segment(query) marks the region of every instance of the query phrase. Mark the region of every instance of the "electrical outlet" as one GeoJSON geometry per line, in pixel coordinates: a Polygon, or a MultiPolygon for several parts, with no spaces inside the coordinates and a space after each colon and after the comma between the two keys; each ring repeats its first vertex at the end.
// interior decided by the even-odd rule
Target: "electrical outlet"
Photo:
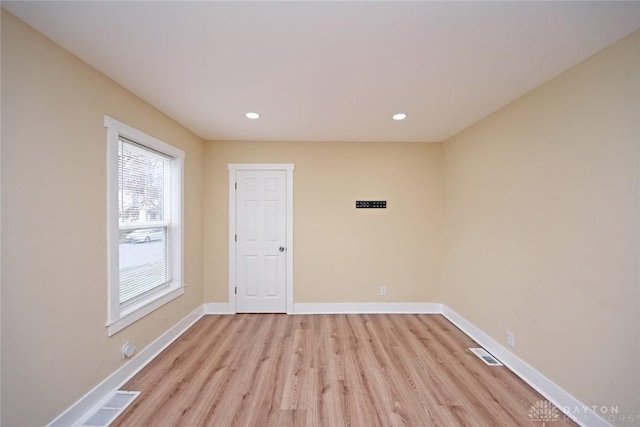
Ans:
{"type": "Polygon", "coordinates": [[[380,289],[380,296],[387,296],[387,287],[385,286],[381,286],[380,289]]]}
{"type": "Polygon", "coordinates": [[[506,339],[507,343],[511,348],[515,348],[515,337],[513,332],[509,331],[507,331],[506,339]]]}

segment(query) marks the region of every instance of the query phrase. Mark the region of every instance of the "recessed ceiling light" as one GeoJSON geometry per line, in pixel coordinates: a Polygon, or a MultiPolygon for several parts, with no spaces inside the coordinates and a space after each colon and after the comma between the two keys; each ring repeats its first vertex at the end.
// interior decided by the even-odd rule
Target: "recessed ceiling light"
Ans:
{"type": "Polygon", "coordinates": [[[253,112],[248,112],[244,115],[249,119],[253,119],[254,120],[259,118],[261,116],[257,113],[253,112]]]}
{"type": "Polygon", "coordinates": [[[407,114],[403,113],[397,113],[392,116],[392,119],[398,121],[403,120],[407,118],[407,114]]]}

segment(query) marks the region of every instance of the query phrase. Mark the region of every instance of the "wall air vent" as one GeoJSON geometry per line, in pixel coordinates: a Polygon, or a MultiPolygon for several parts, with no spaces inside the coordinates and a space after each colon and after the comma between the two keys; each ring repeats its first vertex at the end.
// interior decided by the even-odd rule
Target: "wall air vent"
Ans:
{"type": "Polygon", "coordinates": [[[502,366],[504,365],[500,362],[493,356],[484,349],[482,348],[469,348],[470,351],[478,357],[486,364],[490,366],[502,366]]]}

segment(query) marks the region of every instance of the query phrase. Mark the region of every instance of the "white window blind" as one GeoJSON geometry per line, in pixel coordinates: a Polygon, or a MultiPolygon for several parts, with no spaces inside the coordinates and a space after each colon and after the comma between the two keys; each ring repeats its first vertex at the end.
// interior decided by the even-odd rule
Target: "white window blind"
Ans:
{"type": "Polygon", "coordinates": [[[124,308],[139,301],[149,294],[167,286],[172,281],[171,252],[172,245],[170,229],[171,223],[171,176],[170,157],[147,148],[121,137],[119,141],[118,158],[118,185],[119,255],[119,304],[124,308]]]}

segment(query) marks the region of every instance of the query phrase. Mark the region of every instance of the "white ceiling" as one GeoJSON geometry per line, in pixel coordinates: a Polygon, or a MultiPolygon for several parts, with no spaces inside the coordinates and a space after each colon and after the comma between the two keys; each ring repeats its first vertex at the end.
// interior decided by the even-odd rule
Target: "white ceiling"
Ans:
{"type": "Polygon", "coordinates": [[[160,1],[28,2],[2,1],[2,6],[117,82],[207,140],[442,141],[640,27],[640,2],[603,1],[535,2],[324,2],[230,2],[160,1]],[[408,113],[406,121],[396,122],[389,117],[396,112],[408,113]],[[256,111],[262,116],[258,121],[244,118],[246,111],[256,111]]]}

